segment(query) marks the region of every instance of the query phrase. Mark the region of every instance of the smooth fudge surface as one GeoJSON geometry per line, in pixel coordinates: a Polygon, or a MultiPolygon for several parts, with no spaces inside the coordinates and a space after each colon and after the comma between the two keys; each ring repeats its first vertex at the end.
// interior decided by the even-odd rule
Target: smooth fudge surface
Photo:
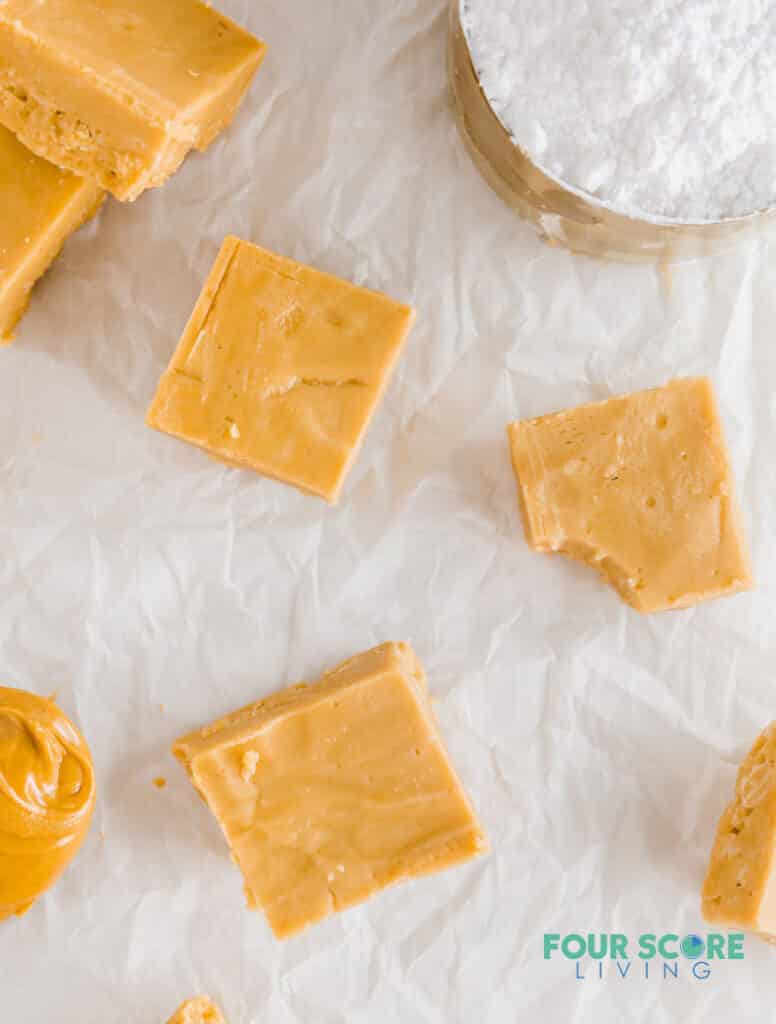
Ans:
{"type": "Polygon", "coordinates": [[[243,875],[249,907],[263,909],[277,938],[284,938],[329,915],[364,900],[393,882],[430,873],[464,862],[485,850],[485,838],[451,765],[431,714],[423,669],[408,645],[388,643],[355,657],[323,676],[316,684],[296,686],[247,707],[179,740],[173,750],[222,828],[243,875]]]}
{"type": "Polygon", "coordinates": [[[18,141],[12,133],[0,125],[0,286],[0,345],[12,340],[14,330],[28,303],[33,286],[55,259],[68,236],[96,212],[105,194],[96,184],[76,177],[34,154],[18,141]]]}
{"type": "Polygon", "coordinates": [[[528,544],[539,551],[560,553],[590,564],[635,608],[643,613],[688,607],[704,600],[735,593],[752,587],[750,560],[734,490],[733,477],[711,383],[707,378],[676,379],[665,386],[513,424],[508,429],[513,465],[518,481],[521,511],[528,544]]]}
{"type": "Polygon", "coordinates": [[[739,769],[734,798],[720,820],[702,895],[702,913],[709,923],[757,932],[776,941],[776,722],[770,724],[758,738],[739,769]]]}
{"type": "Polygon", "coordinates": [[[184,1002],[170,1019],[168,1024],[226,1024],[219,1008],[207,997],[201,996],[184,1002]]]}
{"type": "Polygon", "coordinates": [[[414,310],[391,299],[274,254],[231,236],[224,244],[169,367],[162,378],[147,418],[148,425],[201,447],[225,462],[253,470],[335,502],[414,319],[414,310]]]}
{"type": "Polygon", "coordinates": [[[264,55],[265,45],[201,0],[5,0],[0,5],[0,122],[13,131],[35,153],[81,176],[94,180],[121,200],[135,199],[145,188],[160,185],[175,171],[191,148],[204,149],[231,120],[264,55]]]}

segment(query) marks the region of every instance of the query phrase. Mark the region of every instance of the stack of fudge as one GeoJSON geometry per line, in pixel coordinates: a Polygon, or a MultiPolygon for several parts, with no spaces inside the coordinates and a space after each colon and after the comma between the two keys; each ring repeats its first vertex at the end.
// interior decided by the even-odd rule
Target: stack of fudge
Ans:
{"type": "MultiPolygon", "coordinates": [[[[55,258],[67,237],[97,211],[108,192],[121,201],[134,201],[148,188],[161,186],[177,169],[191,149],[205,149],[233,117],[265,53],[266,45],[200,0],[4,0],[0,4],[0,224],[0,343],[10,341],[34,284],[55,258]]],[[[234,238],[227,238],[148,414],[148,425],[204,449],[217,459],[276,479],[328,501],[336,502],[416,316],[411,307],[234,238]]]]}
{"type": "Polygon", "coordinates": [[[265,44],[200,0],[9,0],[0,5],[0,314],[0,343],[8,342],[27,305],[33,285],[54,260],[66,239],[98,210],[108,192],[121,201],[134,201],[148,188],[163,185],[192,149],[204,150],[231,121],[265,53],[265,44]]]}

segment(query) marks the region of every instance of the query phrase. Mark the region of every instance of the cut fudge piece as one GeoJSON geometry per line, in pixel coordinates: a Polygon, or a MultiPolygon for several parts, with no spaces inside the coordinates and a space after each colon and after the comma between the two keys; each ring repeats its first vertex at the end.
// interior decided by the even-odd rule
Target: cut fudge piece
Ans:
{"type": "Polygon", "coordinates": [[[720,820],[702,895],[702,911],[707,922],[754,931],[776,940],[776,723],[771,723],[760,736],[742,764],[738,774],[735,797],[720,820]]]}
{"type": "Polygon", "coordinates": [[[513,464],[518,480],[522,516],[528,543],[538,551],[560,553],[592,565],[637,611],[650,612],[688,607],[701,601],[746,590],[752,586],[750,563],[735,496],[731,470],[710,380],[699,378],[674,380],[666,386],[517,423],[508,428],[513,464]]]}
{"type": "Polygon", "coordinates": [[[95,180],[121,200],[135,199],[145,188],[160,185],[175,171],[191,148],[205,149],[232,118],[264,55],[265,45],[201,0],[5,0],[0,5],[0,122],[13,131],[32,151],[79,175],[95,180]]]}
{"type": "Polygon", "coordinates": [[[224,1019],[219,1010],[208,998],[203,996],[186,1002],[180,1007],[167,1024],[225,1024],[224,1019]]]}
{"type": "Polygon", "coordinates": [[[485,849],[485,838],[449,761],[431,714],[423,669],[408,645],[389,643],[355,657],[324,675],[316,684],[295,686],[228,716],[178,741],[173,750],[220,824],[243,875],[249,907],[263,909],[277,937],[282,939],[331,914],[364,900],[395,881],[428,874],[468,860],[485,849]]]}
{"type": "Polygon", "coordinates": [[[414,311],[380,294],[353,285],[231,237],[226,240],[169,367],[162,378],[147,420],[150,426],[207,449],[210,454],[226,462],[254,470],[335,502],[414,319],[414,311]]]}
{"type": "Polygon", "coordinates": [[[0,126],[0,293],[0,345],[12,340],[13,330],[26,307],[34,284],[45,272],[58,254],[67,237],[96,212],[105,194],[96,184],[76,177],[33,154],[6,129],[0,126]]]}

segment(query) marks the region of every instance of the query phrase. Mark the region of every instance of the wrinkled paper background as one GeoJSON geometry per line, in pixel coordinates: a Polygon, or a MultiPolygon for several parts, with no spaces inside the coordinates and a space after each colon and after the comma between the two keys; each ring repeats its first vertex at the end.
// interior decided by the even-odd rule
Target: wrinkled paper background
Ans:
{"type": "Polygon", "coordinates": [[[545,247],[488,191],[462,150],[446,95],[446,0],[220,0],[223,9],[270,42],[270,53],[235,124],[206,155],[194,156],[167,186],[128,206],[113,202],[67,245],[64,256],[37,290],[14,347],[0,352],[0,673],[4,683],[57,695],[88,736],[99,773],[100,801],[89,843],[60,884],[25,917],[0,927],[0,1019],[6,1024],[159,1024],[185,996],[207,991],[221,1003],[231,1024],[470,1024],[474,1022],[686,1022],[771,1019],[776,998],[775,950],[748,938],[745,962],[717,964],[708,981],[694,981],[682,960],[680,979],[575,980],[569,962],[541,959],[544,931],[700,932],[699,889],[718,816],[731,794],[737,762],[776,709],[774,556],[776,365],[773,247],[761,240],[731,254],[669,271],[602,264],[545,247]],[[467,867],[394,889],[286,944],[275,943],[261,915],[248,913],[221,834],[167,750],[180,733],[388,638],[412,642],[425,663],[450,751],[490,835],[493,853],[467,867]],[[224,236],[229,231],[417,305],[419,321],[338,508],[212,461],[199,451],[146,429],[143,415],[224,236]],[[758,590],[683,613],[639,618],[583,567],[529,552],[523,538],[503,427],[511,420],[701,372],[715,378],[755,556],[758,590]]]}

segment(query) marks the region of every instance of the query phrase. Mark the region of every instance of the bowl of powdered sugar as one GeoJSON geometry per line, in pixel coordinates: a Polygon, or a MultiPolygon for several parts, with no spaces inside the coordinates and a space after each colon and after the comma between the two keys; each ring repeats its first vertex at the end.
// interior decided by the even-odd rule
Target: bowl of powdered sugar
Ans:
{"type": "Polygon", "coordinates": [[[491,186],[549,240],[586,253],[618,259],[671,261],[696,257],[739,240],[771,223],[776,205],[776,0],[452,0],[449,71],[460,124],[469,151],[491,186]]]}

